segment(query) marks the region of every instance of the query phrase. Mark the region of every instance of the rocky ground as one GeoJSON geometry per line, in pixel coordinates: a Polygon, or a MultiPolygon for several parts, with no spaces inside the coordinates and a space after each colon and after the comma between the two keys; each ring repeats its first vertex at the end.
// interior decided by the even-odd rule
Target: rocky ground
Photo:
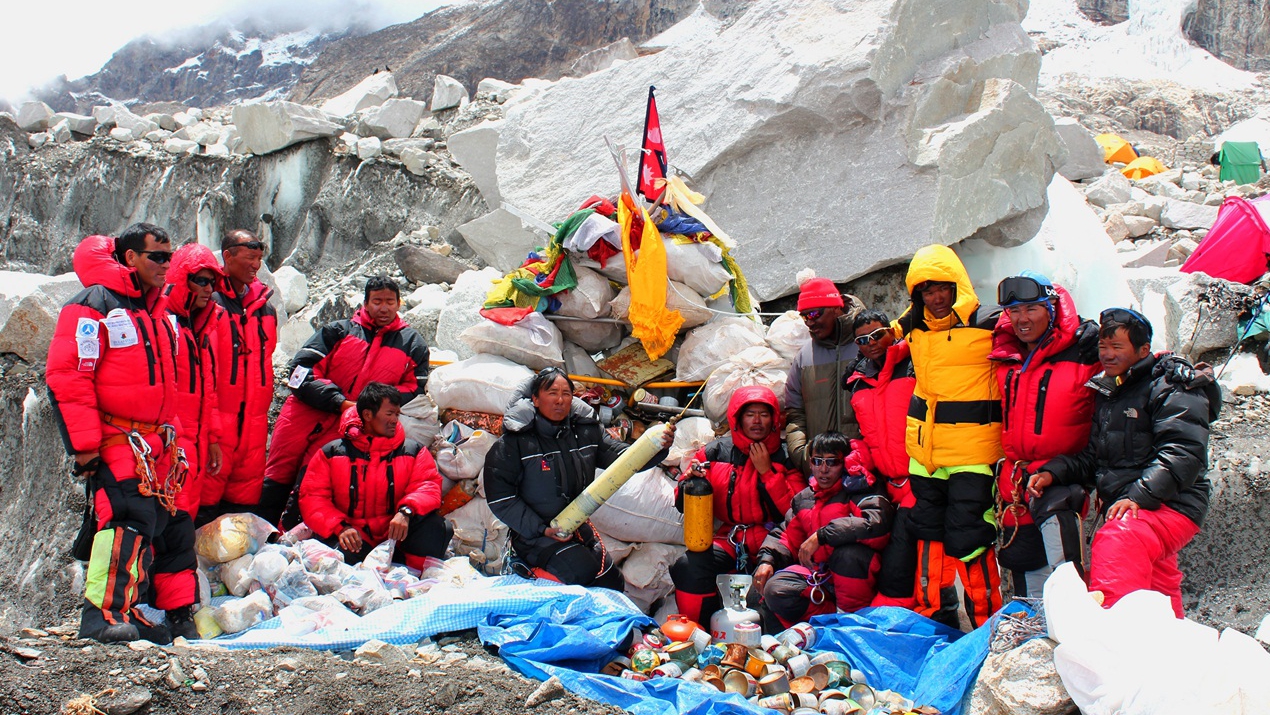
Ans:
{"type": "Polygon", "coordinates": [[[0,713],[59,713],[74,715],[149,713],[233,714],[246,713],[450,713],[458,714],[528,712],[550,712],[559,715],[598,715],[622,711],[566,693],[555,681],[543,684],[514,673],[468,632],[405,648],[385,645],[368,653],[330,653],[291,648],[232,652],[203,644],[162,647],[143,642],[127,646],[106,646],[74,638],[75,623],[41,629],[27,629],[0,642],[0,713]]]}

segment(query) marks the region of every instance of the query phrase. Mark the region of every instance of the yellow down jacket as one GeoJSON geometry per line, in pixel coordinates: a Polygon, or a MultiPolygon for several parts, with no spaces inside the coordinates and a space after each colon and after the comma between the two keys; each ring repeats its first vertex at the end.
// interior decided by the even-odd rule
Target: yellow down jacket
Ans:
{"type": "Polygon", "coordinates": [[[992,347],[992,332],[999,311],[984,316],[966,270],[954,252],[943,245],[931,245],[916,251],[906,277],[906,285],[914,303],[894,324],[909,340],[917,382],[907,416],[906,445],[909,456],[933,474],[937,469],[973,465],[991,465],[1001,458],[1001,399],[993,364],[987,359],[992,347]],[[955,299],[951,315],[936,320],[925,308],[913,288],[927,281],[955,283],[955,299]]]}

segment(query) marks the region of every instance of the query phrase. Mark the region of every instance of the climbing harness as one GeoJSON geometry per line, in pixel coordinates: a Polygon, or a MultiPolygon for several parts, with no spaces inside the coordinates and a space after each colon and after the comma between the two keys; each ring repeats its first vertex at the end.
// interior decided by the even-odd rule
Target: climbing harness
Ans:
{"type": "Polygon", "coordinates": [[[736,565],[737,573],[747,573],[748,561],[748,555],[745,536],[749,525],[739,524],[735,524],[728,535],[728,542],[733,546],[736,553],[736,565]]]}
{"type": "MultiPolygon", "coordinates": [[[[1028,513],[1028,507],[1023,501],[1023,478],[1026,473],[1025,461],[1016,461],[1011,468],[1010,482],[1012,486],[1012,503],[1006,504],[1003,496],[998,487],[996,497],[996,515],[997,523],[1002,525],[998,537],[999,549],[1008,548],[1013,542],[1021,529],[1019,522],[1019,515],[1028,513]],[[1005,532],[1005,523],[1003,517],[1007,515],[1015,516],[1015,524],[1008,540],[1004,540],[1005,532]]],[[[1006,460],[1002,459],[997,462],[997,474],[1004,467],[1006,460]]]]}
{"type": "Polygon", "coordinates": [[[826,597],[824,585],[829,579],[829,574],[824,568],[824,564],[818,564],[816,569],[810,572],[806,578],[806,583],[810,588],[809,597],[812,604],[819,605],[823,603],[826,597]]]}

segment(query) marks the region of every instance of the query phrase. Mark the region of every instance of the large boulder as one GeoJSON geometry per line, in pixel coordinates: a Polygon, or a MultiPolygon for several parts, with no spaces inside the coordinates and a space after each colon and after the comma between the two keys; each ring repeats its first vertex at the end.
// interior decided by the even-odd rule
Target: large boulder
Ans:
{"type": "Polygon", "coordinates": [[[369,76],[342,94],[327,100],[320,105],[322,110],[334,116],[349,116],[363,109],[381,105],[388,100],[398,95],[398,89],[393,72],[378,72],[369,76]]]}
{"type": "Polygon", "coordinates": [[[364,133],[383,139],[402,138],[409,138],[425,112],[425,103],[410,99],[389,99],[382,104],[363,113],[360,126],[364,133]]]}
{"type": "Polygon", "coordinates": [[[160,128],[158,124],[148,119],[137,115],[121,104],[113,104],[113,118],[117,128],[128,129],[131,133],[133,138],[139,138],[160,128]]]}
{"type": "Polygon", "coordinates": [[[1068,179],[1074,181],[1101,176],[1108,168],[1104,160],[1104,153],[1090,132],[1074,118],[1055,118],[1055,128],[1066,151],[1066,159],[1056,167],[1056,171],[1068,179]]]}
{"type": "Polygon", "coordinates": [[[16,121],[19,127],[25,131],[32,132],[39,132],[50,128],[53,120],[54,112],[47,104],[39,101],[29,101],[21,104],[17,112],[16,121]]]}
{"type": "Polygon", "coordinates": [[[441,313],[445,309],[448,293],[445,286],[438,284],[426,284],[417,289],[406,298],[406,303],[411,307],[401,315],[404,321],[418,332],[425,342],[430,345],[435,344],[437,329],[441,313]]]}
{"type": "Polygon", "coordinates": [[[1200,273],[1182,274],[1183,279],[1171,284],[1165,292],[1166,342],[1169,349],[1193,359],[1210,350],[1232,346],[1238,341],[1237,311],[1221,305],[1252,293],[1249,286],[1229,282],[1200,273]]]}
{"type": "Polygon", "coordinates": [[[950,244],[973,235],[1017,242],[1035,232],[1037,221],[1008,236],[981,232],[1013,218],[1044,215],[1045,187],[1061,149],[1050,117],[1029,92],[1035,89],[1041,59],[1020,24],[1020,3],[986,0],[951,3],[928,0],[835,0],[813,4],[792,0],[755,1],[728,28],[582,78],[566,80],[509,98],[499,137],[497,176],[501,199],[545,221],[560,221],[591,194],[616,194],[619,181],[603,137],[634,144],[641,134],[649,85],[664,87],[657,101],[671,161],[709,200],[706,210],[739,244],[733,255],[746,269],[751,288],[764,301],[796,290],[791,265],[823,265],[825,276],[841,282],[911,256],[918,247],[934,242],[950,244]]]}
{"type": "Polygon", "coordinates": [[[453,159],[469,173],[490,209],[497,209],[501,204],[496,171],[496,158],[499,140],[499,121],[488,121],[457,132],[449,136],[447,147],[453,159]]]}
{"type": "Polygon", "coordinates": [[[57,112],[50,120],[50,124],[54,124],[65,121],[70,131],[82,135],[93,135],[97,126],[97,120],[90,116],[67,112],[57,112]]]}
{"type": "Polygon", "coordinates": [[[45,362],[59,312],[63,304],[83,288],[74,273],[53,276],[0,270],[0,353],[12,353],[30,363],[45,362]]]}
{"type": "Polygon", "coordinates": [[[272,274],[278,290],[281,295],[283,304],[288,314],[295,314],[304,308],[308,301],[309,295],[309,285],[307,277],[293,266],[285,265],[272,274]]]}
{"type": "Polygon", "coordinates": [[[1167,199],[1159,222],[1167,228],[1178,229],[1210,229],[1216,220],[1219,210],[1219,206],[1209,206],[1172,199],[1167,199]]]}
{"type": "Polygon", "coordinates": [[[989,655],[980,671],[972,694],[969,712],[973,715],[1067,715],[1077,711],[1055,667],[1053,655],[1055,643],[1047,638],[1035,638],[1010,651],[989,655]]]}
{"type": "Polygon", "coordinates": [[[1130,201],[1133,187],[1129,180],[1118,171],[1109,172],[1089,187],[1086,191],[1086,198],[1090,203],[1101,207],[1105,207],[1130,201]]]}
{"type": "Polygon", "coordinates": [[[546,245],[546,237],[535,232],[528,221],[504,208],[499,208],[458,228],[465,241],[480,258],[490,265],[504,271],[512,271],[523,263],[528,253],[538,246],[546,245]]]}
{"type": "Polygon", "coordinates": [[[416,284],[454,283],[460,275],[469,270],[469,267],[455,259],[422,246],[406,244],[395,249],[393,255],[398,265],[407,279],[416,284]]]}
{"type": "Polygon", "coordinates": [[[316,108],[285,101],[243,103],[233,108],[233,122],[243,143],[241,150],[256,154],[267,154],[297,143],[325,136],[336,136],[343,132],[344,127],[330,120],[327,114],[316,108]]]}
{"type": "Polygon", "coordinates": [[[439,74],[435,76],[433,92],[431,97],[430,110],[434,112],[461,106],[469,101],[468,91],[459,80],[443,74],[439,74]]]}

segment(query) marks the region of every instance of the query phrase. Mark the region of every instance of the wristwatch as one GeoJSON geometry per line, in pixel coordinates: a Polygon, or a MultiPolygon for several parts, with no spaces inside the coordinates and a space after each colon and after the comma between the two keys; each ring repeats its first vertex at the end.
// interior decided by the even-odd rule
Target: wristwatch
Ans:
{"type": "Polygon", "coordinates": [[[415,513],[411,507],[407,505],[404,505],[399,508],[398,512],[408,517],[413,517],[415,513]]]}

